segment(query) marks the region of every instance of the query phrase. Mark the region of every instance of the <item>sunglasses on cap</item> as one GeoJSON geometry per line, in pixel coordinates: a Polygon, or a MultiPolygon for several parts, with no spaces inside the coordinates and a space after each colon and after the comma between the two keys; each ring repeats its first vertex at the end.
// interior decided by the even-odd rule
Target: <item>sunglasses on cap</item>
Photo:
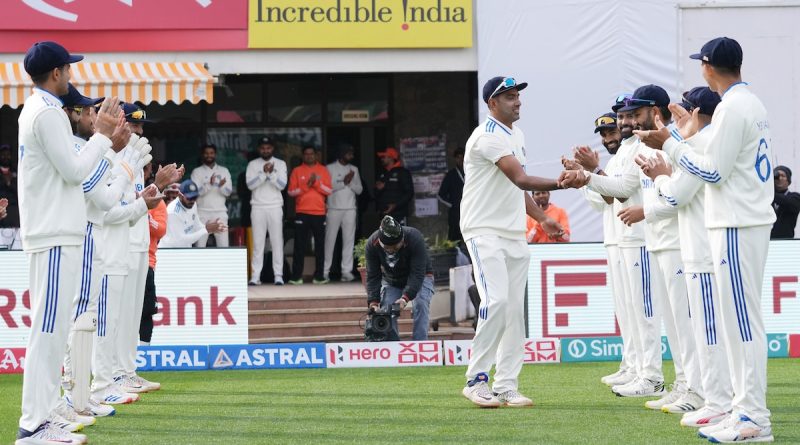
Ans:
{"type": "Polygon", "coordinates": [[[623,104],[625,100],[630,99],[632,96],[633,95],[629,93],[625,93],[618,96],[617,97],[615,100],[616,104],[623,104]]]}
{"type": "Polygon", "coordinates": [[[495,89],[489,97],[491,98],[495,96],[500,89],[505,88],[512,88],[516,86],[517,86],[517,84],[514,78],[507,77],[509,78],[504,78],[502,81],[495,89]]]}
{"type": "Polygon", "coordinates": [[[642,99],[632,98],[627,98],[622,101],[626,106],[655,106],[656,102],[653,100],[642,99]]]}
{"type": "Polygon", "coordinates": [[[72,107],[67,107],[67,109],[77,112],[79,114],[81,114],[83,110],[84,107],[78,106],[74,106],[72,107]]]}
{"type": "Polygon", "coordinates": [[[601,116],[595,120],[595,127],[598,127],[606,125],[616,125],[616,119],[613,118],[608,116],[601,116]]]}
{"type": "Polygon", "coordinates": [[[132,112],[127,115],[128,116],[134,119],[139,120],[146,119],[146,115],[145,111],[140,109],[132,112]]]}

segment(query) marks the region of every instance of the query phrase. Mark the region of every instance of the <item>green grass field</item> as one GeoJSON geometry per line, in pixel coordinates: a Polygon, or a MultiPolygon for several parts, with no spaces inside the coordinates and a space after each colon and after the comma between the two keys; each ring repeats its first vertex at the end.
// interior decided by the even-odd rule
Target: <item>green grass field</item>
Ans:
{"type": "MultiPolygon", "coordinates": [[[[624,399],[616,397],[598,379],[616,369],[616,363],[588,363],[582,364],[526,365],[521,373],[521,391],[534,398],[535,408],[482,410],[475,407],[460,395],[465,367],[179,372],[147,373],[145,377],[161,382],[164,388],[131,405],[119,407],[116,417],[101,419],[86,431],[92,444],[218,444],[415,443],[593,444],[659,444],[708,443],[696,438],[695,430],[678,426],[679,416],[644,409],[644,399],[624,399]]],[[[777,443],[800,444],[800,385],[800,359],[773,359],[769,361],[768,403],[773,415],[773,430],[777,443]]],[[[0,376],[0,444],[12,443],[17,427],[21,394],[21,375],[0,376]]],[[[663,367],[671,373],[670,361],[663,367]]]]}

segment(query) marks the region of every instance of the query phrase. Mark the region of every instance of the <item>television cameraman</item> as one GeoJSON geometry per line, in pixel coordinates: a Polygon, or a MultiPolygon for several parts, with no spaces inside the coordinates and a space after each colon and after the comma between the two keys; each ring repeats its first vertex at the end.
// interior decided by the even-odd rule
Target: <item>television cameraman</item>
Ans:
{"type": "MultiPolygon", "coordinates": [[[[413,318],[413,340],[427,340],[428,334],[430,302],[434,291],[434,281],[431,263],[424,237],[417,229],[410,227],[403,227],[392,217],[387,215],[382,219],[379,229],[368,238],[365,251],[367,274],[367,299],[371,314],[378,310],[391,314],[392,303],[398,302],[401,311],[410,301],[414,301],[412,312],[413,318]]],[[[399,340],[397,321],[397,317],[392,317],[392,331],[387,340],[399,340]]]]}

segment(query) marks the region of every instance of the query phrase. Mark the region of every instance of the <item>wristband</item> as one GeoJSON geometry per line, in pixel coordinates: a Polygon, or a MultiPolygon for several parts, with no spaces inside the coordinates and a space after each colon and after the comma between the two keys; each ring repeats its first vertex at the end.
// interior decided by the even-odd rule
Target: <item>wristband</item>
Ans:
{"type": "Polygon", "coordinates": [[[407,303],[410,301],[409,297],[407,295],[403,295],[401,298],[407,303]]]}
{"type": "Polygon", "coordinates": [[[593,174],[597,174],[602,171],[602,170],[599,166],[595,168],[592,172],[593,174]]]}

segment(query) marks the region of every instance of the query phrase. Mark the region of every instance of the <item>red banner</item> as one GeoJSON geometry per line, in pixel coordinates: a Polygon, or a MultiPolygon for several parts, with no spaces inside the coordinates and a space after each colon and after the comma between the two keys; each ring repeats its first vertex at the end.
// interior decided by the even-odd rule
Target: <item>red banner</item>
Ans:
{"type": "Polygon", "coordinates": [[[0,20],[0,52],[24,52],[33,42],[41,40],[56,40],[73,52],[101,52],[247,49],[247,2],[214,0],[76,0],[67,2],[63,0],[13,0],[4,5],[0,20]]]}

